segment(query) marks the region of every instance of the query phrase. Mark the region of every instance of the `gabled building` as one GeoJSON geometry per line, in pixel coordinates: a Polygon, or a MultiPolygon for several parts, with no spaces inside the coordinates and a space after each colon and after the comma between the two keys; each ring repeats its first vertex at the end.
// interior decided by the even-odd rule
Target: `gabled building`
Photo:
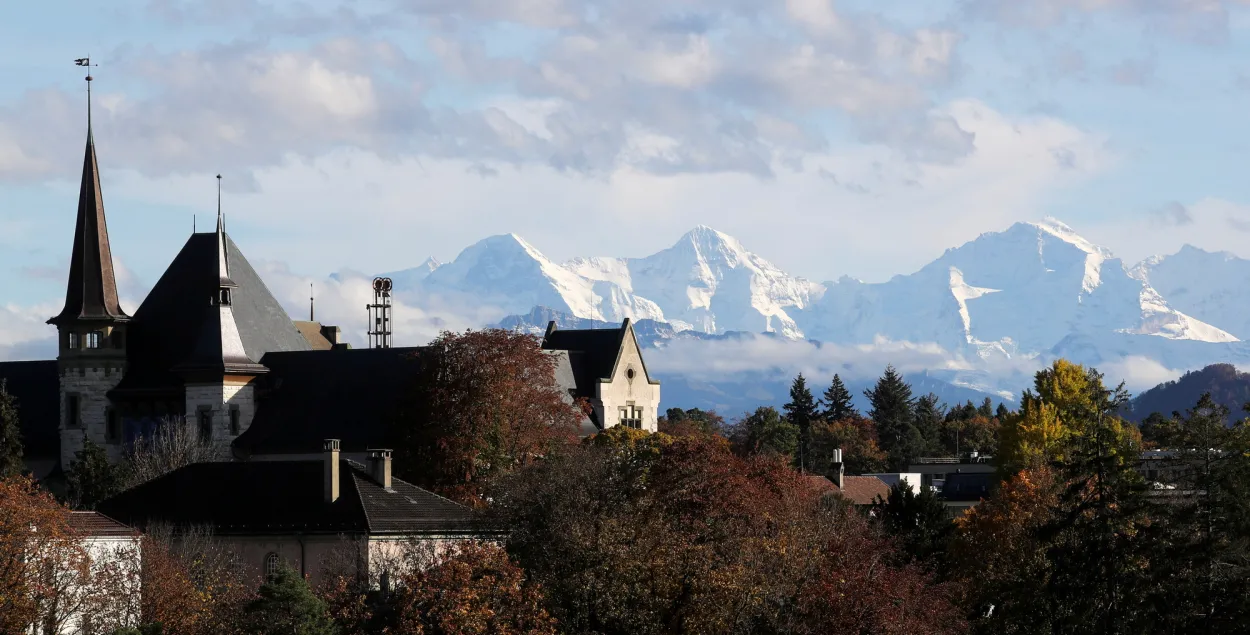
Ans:
{"type": "MultiPolygon", "coordinates": [[[[71,463],[88,438],[118,459],[131,442],[171,418],[189,420],[204,438],[233,448],[236,458],[299,458],[319,454],[322,439],[341,438],[349,455],[363,459],[365,450],[385,443],[387,417],[404,404],[405,384],[418,367],[408,363],[419,349],[353,350],[341,343],[339,328],[310,321],[293,321],[228,234],[219,199],[214,231],[193,233],[132,316],[121,306],[114,270],[94,139],[89,124],[64,308],[47,322],[58,329],[57,360],[0,364],[0,374],[18,400],[29,465],[41,476],[71,463]]],[[[585,397],[595,408],[582,430],[586,434],[619,424],[655,431],[658,417],[659,382],[649,377],[629,320],[618,329],[558,331],[550,326],[542,345],[558,358],[557,381],[570,398],[585,397]]]]}
{"type": "Polygon", "coordinates": [[[452,541],[490,537],[497,533],[479,521],[471,509],[393,477],[391,450],[370,450],[364,464],[341,457],[339,439],[326,439],[321,457],[302,460],[195,463],[116,495],[98,505],[101,512],[144,531],[159,525],[171,528],[207,528],[247,566],[259,572],[272,573],[281,561],[316,579],[327,561],[342,558],[344,549],[350,549],[363,574],[377,568],[372,566],[413,541],[437,545],[452,541]]]}

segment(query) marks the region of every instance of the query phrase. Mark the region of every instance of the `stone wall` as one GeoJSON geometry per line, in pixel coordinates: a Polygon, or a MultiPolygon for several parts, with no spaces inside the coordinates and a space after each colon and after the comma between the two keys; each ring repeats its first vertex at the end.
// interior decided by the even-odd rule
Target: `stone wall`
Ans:
{"type": "Polygon", "coordinates": [[[188,423],[199,430],[199,413],[203,407],[211,412],[212,426],[212,439],[223,444],[228,444],[249,427],[254,417],[256,405],[254,386],[249,383],[218,383],[216,384],[188,384],[185,389],[186,399],[185,404],[188,423]],[[239,411],[240,426],[237,435],[231,432],[231,412],[234,408],[239,411]]]}
{"type": "Polygon", "coordinates": [[[111,404],[106,395],[121,381],[123,373],[120,368],[112,367],[94,368],[69,366],[60,370],[60,434],[61,440],[60,457],[62,468],[68,468],[84,445],[84,439],[88,438],[93,442],[107,449],[112,460],[120,459],[122,451],[121,443],[106,441],[106,414],[111,404]],[[79,396],[79,426],[67,421],[67,406],[71,395],[79,396]]]}

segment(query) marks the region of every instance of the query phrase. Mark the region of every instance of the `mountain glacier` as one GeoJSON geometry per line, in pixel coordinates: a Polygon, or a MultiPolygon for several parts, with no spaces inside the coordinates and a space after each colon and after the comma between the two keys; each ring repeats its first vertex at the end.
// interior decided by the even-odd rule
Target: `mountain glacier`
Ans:
{"type": "Polygon", "coordinates": [[[654,346],[678,338],[716,340],[731,333],[770,334],[779,340],[820,342],[843,347],[874,347],[885,341],[938,347],[950,361],[932,370],[952,385],[1007,396],[1028,382],[1029,370],[1059,355],[1088,364],[1115,364],[1127,359],[1145,359],[1177,372],[1218,361],[1240,363],[1249,358],[1250,314],[1239,310],[1238,294],[1250,281],[1250,261],[1187,246],[1175,255],[1155,257],[1130,266],[1057,220],[1051,218],[984,234],[944,254],[914,273],[897,275],[885,282],[867,283],[847,277],[820,283],[786,273],[727,234],[702,225],[683,235],[673,246],[643,258],[583,257],[557,264],[514,233],[489,237],[469,247],[445,265],[431,259],[417,268],[392,273],[401,301],[420,307],[423,298],[459,295],[463,302],[496,307],[509,327],[541,328],[547,318],[592,324],[618,323],[625,318],[647,325],[647,342],[654,346]]]}

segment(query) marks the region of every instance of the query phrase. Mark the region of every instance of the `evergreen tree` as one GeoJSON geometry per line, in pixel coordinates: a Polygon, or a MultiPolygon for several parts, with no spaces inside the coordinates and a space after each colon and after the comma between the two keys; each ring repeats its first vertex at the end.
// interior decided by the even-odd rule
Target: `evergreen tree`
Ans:
{"type": "Polygon", "coordinates": [[[7,391],[7,381],[0,378],[0,479],[18,475],[24,473],[23,448],[16,401],[7,391]]]}
{"type": "Polygon", "coordinates": [[[884,373],[871,390],[866,390],[865,394],[871,405],[870,417],[876,424],[879,445],[888,455],[891,468],[902,471],[920,452],[923,442],[914,422],[914,401],[911,388],[892,366],[887,366],[884,373]]]}
{"type": "Polygon", "coordinates": [[[79,510],[92,510],[100,502],[114,495],[124,488],[124,468],[112,464],[109,460],[106,449],[85,438],[83,449],[77,452],[75,460],[66,474],[68,499],[70,505],[79,510]]]}
{"type": "Polygon", "coordinates": [[[992,401],[990,397],[986,397],[982,403],[977,409],[977,413],[987,418],[990,418],[994,416],[994,409],[992,401]]]}
{"type": "Polygon", "coordinates": [[[735,428],[732,439],[739,453],[744,455],[761,454],[776,454],[792,458],[797,450],[799,432],[797,427],[782,417],[774,407],[760,407],[753,413],[744,418],[735,428]]]}
{"type": "Polygon", "coordinates": [[[879,519],[886,533],[897,538],[904,553],[919,561],[928,563],[937,570],[942,571],[947,544],[953,532],[954,528],[945,506],[931,488],[918,485],[919,493],[915,492],[909,483],[901,482],[892,486],[886,499],[878,498],[875,504],[879,519]]]}
{"type": "Polygon", "coordinates": [[[249,632],[261,635],[333,635],[335,631],[333,623],[328,617],[326,604],[315,595],[307,582],[288,565],[282,564],[274,575],[259,588],[258,597],[247,606],[245,615],[250,625],[249,632]]]}
{"type": "Polygon", "coordinates": [[[999,419],[1000,422],[1006,419],[1010,412],[1008,408],[1004,404],[1000,402],[995,411],[995,418],[999,419]]]}
{"type": "Polygon", "coordinates": [[[1147,541],[1149,522],[1145,483],[1136,470],[1141,450],[1127,423],[1115,416],[1128,399],[1122,384],[1113,390],[1104,388],[1101,374],[1088,368],[1082,394],[1056,405],[1072,434],[1063,442],[1066,446],[1059,461],[1060,473],[1067,484],[1058,501],[1058,513],[1040,532],[1052,570],[1045,589],[1053,611],[1054,632],[1141,633],[1158,618],[1142,600],[1151,588],[1143,564],[1148,561],[1152,550],[1147,541]]]}
{"type": "Polygon", "coordinates": [[[852,395],[838,374],[834,374],[830,387],[823,394],[823,401],[826,407],[823,417],[829,422],[842,421],[860,416],[852,402],[852,395]]]}
{"type": "Polygon", "coordinates": [[[1153,562],[1158,600],[1174,608],[1159,618],[1170,621],[1172,632],[1241,633],[1250,614],[1250,547],[1244,538],[1250,525],[1250,509],[1245,502],[1245,492],[1250,490],[1250,428],[1244,425],[1226,427],[1228,411],[1206,392],[1186,415],[1174,418],[1171,439],[1172,454],[1157,477],[1165,483],[1190,494],[1158,506],[1162,516],[1163,542],[1167,545],[1153,562]]]}
{"type": "Polygon", "coordinates": [[[916,400],[914,418],[916,428],[923,442],[920,452],[935,453],[940,452],[941,444],[941,432],[945,416],[944,407],[938,403],[938,395],[930,393],[916,400]]]}
{"type": "Polygon", "coordinates": [[[800,470],[805,470],[810,460],[811,446],[811,426],[818,417],[818,405],[806,383],[804,376],[800,373],[793,381],[790,391],[790,401],[783,406],[788,421],[798,429],[799,436],[796,461],[800,470]]]}

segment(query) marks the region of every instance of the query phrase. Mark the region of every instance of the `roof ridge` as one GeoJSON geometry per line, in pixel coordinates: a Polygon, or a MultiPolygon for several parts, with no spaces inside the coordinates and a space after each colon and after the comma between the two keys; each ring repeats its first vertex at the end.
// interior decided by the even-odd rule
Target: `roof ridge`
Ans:
{"type": "Polygon", "coordinates": [[[399,482],[431,495],[445,501],[471,511],[475,511],[473,508],[448,498],[429,490],[413,484],[405,480],[392,477],[392,482],[399,482]]]}
{"type": "MultiPolygon", "coordinates": [[[[358,480],[359,476],[357,468],[353,467],[351,474],[353,487],[363,515],[365,519],[365,524],[369,533],[372,534],[374,531],[373,521],[369,514],[368,507],[365,503],[364,498],[360,490],[360,486],[358,480]]],[[[352,464],[354,462],[347,459],[341,459],[345,462],[352,464]]]]}

